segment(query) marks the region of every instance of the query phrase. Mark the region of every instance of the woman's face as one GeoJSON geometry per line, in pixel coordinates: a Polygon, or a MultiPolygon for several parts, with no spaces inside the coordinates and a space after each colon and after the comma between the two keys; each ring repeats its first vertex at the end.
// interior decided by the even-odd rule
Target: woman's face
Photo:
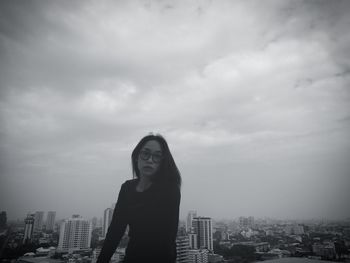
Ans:
{"type": "Polygon", "coordinates": [[[141,176],[145,176],[152,177],[158,170],[160,166],[163,159],[163,154],[160,143],[158,141],[154,140],[150,140],[144,144],[139,153],[137,165],[141,176]]]}

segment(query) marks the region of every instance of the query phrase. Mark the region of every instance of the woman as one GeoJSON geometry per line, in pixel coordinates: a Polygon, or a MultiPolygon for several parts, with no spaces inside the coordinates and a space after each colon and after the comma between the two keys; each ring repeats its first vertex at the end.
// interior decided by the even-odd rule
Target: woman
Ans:
{"type": "Polygon", "coordinates": [[[99,263],[109,261],[124,234],[127,225],[129,225],[129,242],[125,254],[124,262],[127,263],[149,262],[174,263],[176,259],[176,245],[175,241],[178,227],[180,198],[181,177],[170,151],[166,141],[161,135],[155,135],[151,134],[142,138],[133,151],[131,156],[134,179],[128,180],[122,184],[109,228],[100,254],[97,261],[99,263]]]}

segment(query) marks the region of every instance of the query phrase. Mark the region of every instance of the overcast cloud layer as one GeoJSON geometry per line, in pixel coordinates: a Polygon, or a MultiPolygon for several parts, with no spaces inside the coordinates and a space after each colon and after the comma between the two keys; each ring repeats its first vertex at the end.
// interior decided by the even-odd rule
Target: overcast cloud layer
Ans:
{"type": "Polygon", "coordinates": [[[133,1],[1,1],[0,6],[0,210],[6,210],[9,218],[24,218],[27,212],[55,210],[59,219],[77,213],[85,217],[102,216],[103,210],[115,202],[122,182],[131,178],[130,155],[137,142],[150,131],[161,133],[167,139],[183,178],[181,218],[192,208],[200,215],[221,218],[244,216],[291,218],[349,218],[350,154],[350,33],[350,1],[256,1],[133,1]]]}

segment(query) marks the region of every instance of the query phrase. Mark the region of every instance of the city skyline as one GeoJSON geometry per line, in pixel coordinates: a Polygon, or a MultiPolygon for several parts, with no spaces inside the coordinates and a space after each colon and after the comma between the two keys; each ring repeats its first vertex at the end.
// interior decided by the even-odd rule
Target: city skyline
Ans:
{"type": "MultiPolygon", "coordinates": [[[[249,218],[252,218],[254,222],[258,222],[258,224],[262,224],[264,222],[285,222],[293,223],[327,222],[348,222],[350,219],[349,217],[345,218],[316,218],[318,217],[310,218],[293,217],[285,218],[273,217],[269,216],[265,216],[261,217],[252,215],[240,215],[232,217],[214,217],[209,214],[202,214],[196,213],[199,215],[195,217],[211,218],[214,222],[229,222],[236,223],[240,225],[242,218],[249,221],[249,218]]],[[[75,213],[68,215],[59,215],[56,219],[56,213],[55,213],[55,217],[54,224],[58,224],[63,221],[75,216],[79,216],[94,223],[100,226],[103,234],[104,217],[104,213],[101,215],[96,215],[88,216],[77,213],[75,213]]],[[[17,223],[20,221],[24,222],[27,217],[34,216],[37,211],[28,212],[17,218],[12,218],[7,216],[7,220],[11,223],[17,223]]],[[[189,222],[188,214],[193,211],[197,211],[192,209],[184,212],[184,216],[179,218],[179,228],[181,224],[184,227],[186,231],[191,232],[187,228],[188,220],[189,222]]],[[[48,220],[46,211],[44,211],[45,220],[43,225],[47,231],[47,220],[48,220]]],[[[48,211],[51,212],[56,212],[57,211],[48,211]]],[[[106,210],[111,208],[107,208],[106,210]]],[[[6,212],[7,211],[1,211],[6,212]]]]}
{"type": "MultiPolygon", "coordinates": [[[[321,262],[328,260],[327,262],[338,262],[349,258],[349,225],[350,221],[344,222],[301,223],[297,222],[262,222],[251,217],[240,217],[236,225],[229,222],[216,222],[210,217],[196,216],[197,212],[191,209],[188,213],[188,224],[193,225],[192,229],[188,229],[187,224],[180,224],[176,237],[177,262],[191,263],[222,262],[226,260],[241,258],[241,262],[254,262],[264,260],[286,258],[293,259],[321,262]]],[[[2,235],[7,233],[8,237],[5,241],[5,253],[1,254],[2,259],[23,259],[28,258],[31,263],[33,254],[39,260],[51,260],[59,262],[79,262],[84,259],[95,263],[101,252],[101,242],[104,235],[101,226],[97,226],[92,222],[78,215],[74,215],[60,222],[59,227],[52,230],[35,228],[35,216],[41,221],[43,211],[39,211],[40,215],[30,214],[25,221],[25,226],[20,224],[6,223],[6,212],[2,212],[2,235]]],[[[111,258],[113,262],[120,262],[125,256],[129,240],[126,232],[111,258]]],[[[52,216],[54,211],[48,211],[52,216]]]]}
{"type": "Polygon", "coordinates": [[[198,214],[219,218],[235,218],[242,216],[309,219],[314,218],[341,219],[350,217],[349,201],[350,117],[350,73],[349,1],[223,1],[202,1],[178,2],[165,1],[37,2],[1,1],[0,9],[0,209],[6,211],[9,219],[25,218],[28,211],[57,211],[56,218],[66,218],[76,213],[89,218],[103,215],[103,211],[116,201],[122,183],[132,178],[130,155],[139,140],[150,132],[161,133],[166,139],[183,179],[180,212],[180,218],[185,219],[188,210],[196,209],[198,214]]]}

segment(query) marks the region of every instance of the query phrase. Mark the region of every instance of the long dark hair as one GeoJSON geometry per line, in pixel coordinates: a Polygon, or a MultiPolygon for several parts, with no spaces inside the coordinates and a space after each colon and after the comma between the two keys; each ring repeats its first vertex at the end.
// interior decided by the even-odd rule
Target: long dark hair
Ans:
{"type": "Polygon", "coordinates": [[[140,172],[138,168],[137,163],[139,153],[142,148],[148,141],[153,140],[157,141],[160,145],[163,153],[163,159],[160,166],[158,170],[154,176],[153,182],[165,184],[174,184],[181,188],[182,179],[179,171],[177,167],[170,151],[167,143],[163,136],[159,134],[149,134],[141,139],[139,143],[136,146],[132,153],[131,157],[133,174],[134,178],[140,178],[140,172]]]}

